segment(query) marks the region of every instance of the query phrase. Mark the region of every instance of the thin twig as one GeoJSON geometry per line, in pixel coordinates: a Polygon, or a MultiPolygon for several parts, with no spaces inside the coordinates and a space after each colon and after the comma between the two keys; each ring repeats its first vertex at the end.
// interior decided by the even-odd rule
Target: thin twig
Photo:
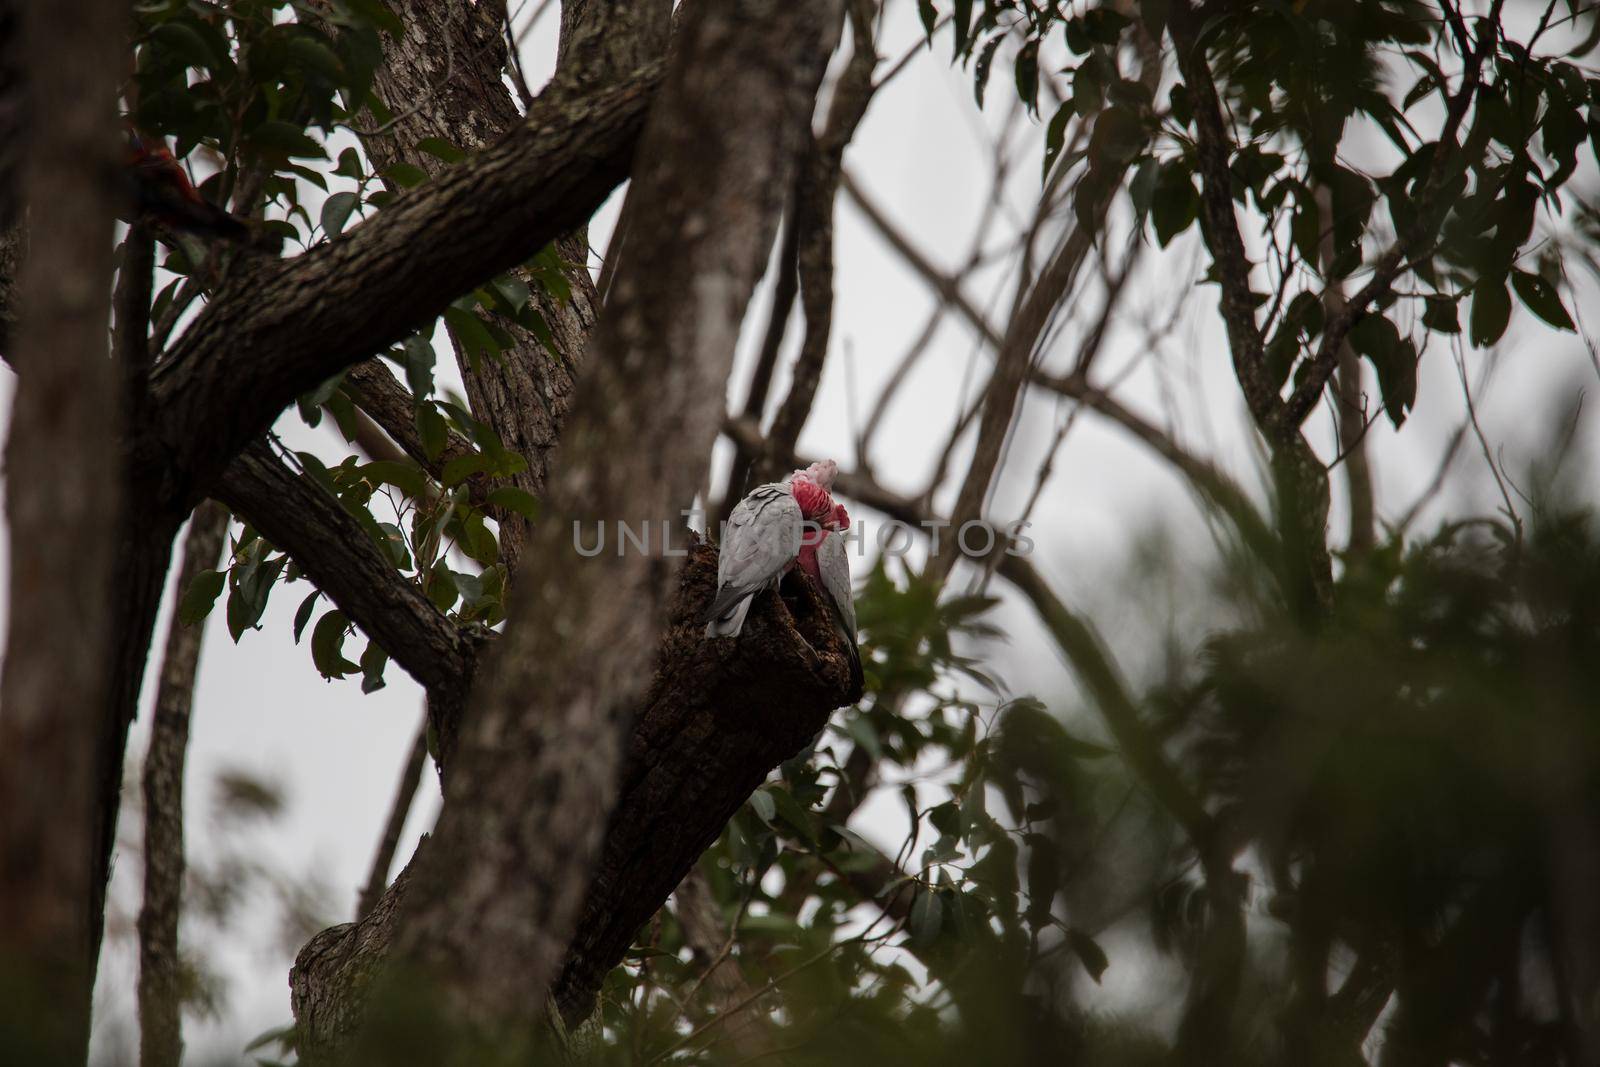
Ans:
{"type": "Polygon", "coordinates": [[[425,714],[401,773],[384,831],[373,860],[365,887],[359,896],[356,917],[357,921],[369,914],[376,905],[387,887],[390,870],[421,779],[427,756],[427,738],[428,722],[425,714]]]}

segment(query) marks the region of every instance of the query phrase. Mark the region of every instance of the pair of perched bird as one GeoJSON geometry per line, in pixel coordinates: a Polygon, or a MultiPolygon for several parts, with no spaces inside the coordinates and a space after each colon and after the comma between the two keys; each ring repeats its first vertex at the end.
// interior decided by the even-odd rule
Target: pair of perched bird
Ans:
{"type": "Polygon", "coordinates": [[[851,525],[847,511],[830,497],[838,466],[830,459],[793,472],[782,481],[760,485],[741,500],[730,515],[720,548],[717,592],[703,618],[708,637],[739,635],[755,595],[778,586],[784,576],[797,565],[819,583],[832,609],[833,623],[853,655],[852,672],[861,670],[856,650],[856,620],[846,546],[840,534],[851,525]]]}

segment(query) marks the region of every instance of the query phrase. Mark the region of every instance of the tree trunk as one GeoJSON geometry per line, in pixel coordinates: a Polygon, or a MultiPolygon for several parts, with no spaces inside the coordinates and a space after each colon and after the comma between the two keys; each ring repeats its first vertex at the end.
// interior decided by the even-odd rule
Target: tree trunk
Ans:
{"type": "Polygon", "coordinates": [[[107,607],[118,507],[116,455],[119,385],[107,346],[116,149],[115,105],[125,29],[125,5],[107,0],[22,6],[19,49],[32,113],[50,119],[30,126],[21,178],[32,243],[21,273],[18,333],[8,355],[20,372],[4,463],[11,548],[9,630],[0,695],[0,1047],[12,1061],[50,1065],[82,1062],[87,1050],[89,1009],[98,937],[89,909],[96,854],[94,798],[101,708],[105,708],[112,634],[107,607]]]}

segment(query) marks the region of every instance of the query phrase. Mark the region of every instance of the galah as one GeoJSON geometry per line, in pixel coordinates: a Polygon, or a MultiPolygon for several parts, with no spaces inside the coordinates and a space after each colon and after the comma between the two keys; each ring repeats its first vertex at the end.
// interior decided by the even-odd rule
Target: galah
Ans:
{"type": "Polygon", "coordinates": [[[849,528],[850,520],[845,507],[836,504],[832,515],[823,524],[822,533],[815,546],[801,545],[800,565],[816,579],[828,598],[835,628],[849,652],[853,685],[860,689],[862,670],[857,643],[857,627],[847,550],[841,532],[849,528]]]}
{"type": "Polygon", "coordinates": [[[163,142],[144,139],[136,134],[130,134],[124,153],[124,168],[127,179],[127,197],[133,217],[148,217],[172,229],[200,236],[243,242],[251,240],[252,232],[246,223],[205,199],[190,181],[187,173],[163,142]]]}
{"type": "Polygon", "coordinates": [[[830,459],[793,473],[780,482],[764,484],[755,488],[731,511],[720,549],[717,592],[703,617],[708,637],[739,635],[754,595],[777,586],[785,573],[794,566],[801,551],[807,521],[819,526],[833,516],[835,505],[828,492],[838,468],[830,459]]]}

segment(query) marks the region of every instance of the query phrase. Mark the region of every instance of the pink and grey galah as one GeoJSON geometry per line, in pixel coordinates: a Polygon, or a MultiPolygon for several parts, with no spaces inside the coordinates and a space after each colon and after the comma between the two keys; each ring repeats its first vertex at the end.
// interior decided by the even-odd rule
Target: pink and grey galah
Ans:
{"type": "Polygon", "coordinates": [[[854,621],[847,561],[835,531],[849,526],[847,513],[831,499],[830,491],[838,468],[832,460],[822,460],[779,481],[756,487],[730,513],[720,550],[717,592],[704,616],[707,637],[739,635],[754,596],[777,586],[784,575],[798,563],[820,582],[841,615],[848,610],[848,629],[853,639],[854,621]],[[834,548],[827,545],[830,535],[838,543],[836,560],[834,548]]]}
{"type": "Polygon", "coordinates": [[[853,687],[859,691],[862,683],[862,670],[857,643],[857,627],[847,550],[841,532],[849,528],[850,520],[845,507],[835,504],[832,515],[822,523],[822,530],[815,546],[802,545],[799,561],[802,567],[818,581],[829,601],[835,629],[849,652],[853,687]]]}

